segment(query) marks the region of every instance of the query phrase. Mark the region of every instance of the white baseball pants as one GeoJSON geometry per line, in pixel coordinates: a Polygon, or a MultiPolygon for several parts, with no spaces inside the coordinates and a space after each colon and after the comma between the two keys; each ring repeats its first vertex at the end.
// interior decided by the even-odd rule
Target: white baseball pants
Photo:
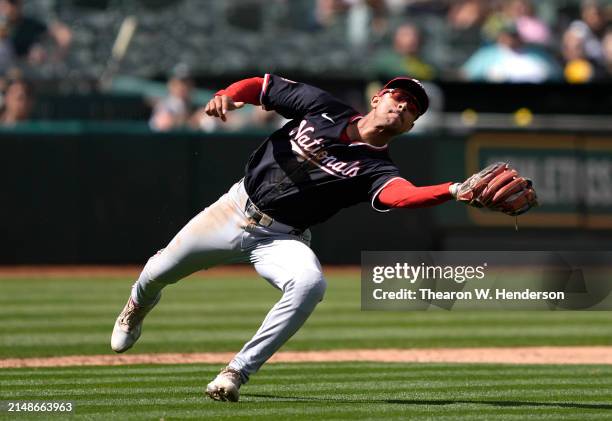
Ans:
{"type": "Polygon", "coordinates": [[[253,337],[232,360],[229,366],[241,372],[243,382],[248,381],[250,374],[255,373],[303,324],[323,297],[326,287],[319,261],[310,248],[310,232],[297,236],[255,224],[244,212],[248,197],[241,180],[217,201],[194,217],[170,242],[167,247],[149,259],[132,290],[132,297],[140,306],[153,303],[165,286],[176,282],[194,272],[221,264],[251,261],[258,273],[272,285],[283,292],[281,299],[272,308],[253,337]]]}

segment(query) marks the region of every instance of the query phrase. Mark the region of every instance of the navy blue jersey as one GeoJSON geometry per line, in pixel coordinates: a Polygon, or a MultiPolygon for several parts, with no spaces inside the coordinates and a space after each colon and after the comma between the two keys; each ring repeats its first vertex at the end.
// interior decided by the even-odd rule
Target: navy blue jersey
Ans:
{"type": "Polygon", "coordinates": [[[266,75],[261,94],[261,103],[265,109],[275,111],[291,121],[269,136],[251,156],[246,167],[245,187],[249,196],[259,209],[280,222],[302,229],[327,220],[341,209],[363,202],[370,202],[374,208],[374,200],[384,185],[399,176],[399,171],[389,157],[387,147],[374,147],[365,143],[345,142],[340,140],[341,135],[351,120],[359,115],[355,110],[321,89],[306,84],[294,82],[274,75],[266,75]]]}

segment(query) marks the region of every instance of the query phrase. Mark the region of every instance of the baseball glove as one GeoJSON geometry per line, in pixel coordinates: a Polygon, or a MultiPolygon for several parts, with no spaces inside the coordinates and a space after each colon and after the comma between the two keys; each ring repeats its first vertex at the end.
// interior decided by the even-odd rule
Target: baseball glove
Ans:
{"type": "Polygon", "coordinates": [[[465,182],[455,185],[454,194],[457,200],[478,208],[484,208],[505,213],[512,216],[516,216],[526,212],[531,208],[537,205],[537,197],[531,180],[523,177],[507,163],[498,162],[489,166],[468,178],[465,182]]]}

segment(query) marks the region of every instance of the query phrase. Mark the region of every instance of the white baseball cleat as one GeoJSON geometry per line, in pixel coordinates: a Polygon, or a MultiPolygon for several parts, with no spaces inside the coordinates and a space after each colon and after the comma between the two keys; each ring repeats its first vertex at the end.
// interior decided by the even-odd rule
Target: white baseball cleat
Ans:
{"type": "Polygon", "coordinates": [[[240,396],[239,389],[242,384],[240,374],[239,372],[229,367],[227,367],[218,374],[214,380],[207,385],[206,394],[207,395],[214,400],[223,401],[228,401],[237,402],[240,396]]]}
{"type": "Polygon", "coordinates": [[[159,298],[152,304],[148,306],[140,306],[136,304],[130,295],[129,300],[116,320],[111,337],[111,347],[116,353],[121,353],[131,348],[141,335],[142,325],[143,319],[152,308],[159,302],[159,298]]]}

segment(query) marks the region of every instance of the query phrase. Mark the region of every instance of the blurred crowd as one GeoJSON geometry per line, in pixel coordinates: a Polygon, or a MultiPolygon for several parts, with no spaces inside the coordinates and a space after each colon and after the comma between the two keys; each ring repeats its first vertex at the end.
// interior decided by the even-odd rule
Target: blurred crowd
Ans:
{"type": "MultiPolygon", "coordinates": [[[[612,82],[612,3],[599,0],[581,0],[576,8],[562,8],[549,2],[525,0],[316,0],[314,11],[307,29],[314,32],[342,26],[346,33],[347,48],[363,48],[369,58],[366,73],[373,79],[386,79],[402,75],[410,75],[424,81],[447,80],[461,80],[470,82],[523,83],[564,82],[569,83],[612,82]],[[543,5],[549,7],[547,20],[543,5]]],[[[282,123],[270,114],[253,108],[252,115],[242,113],[233,116],[227,129],[282,123]]],[[[211,119],[204,119],[207,123],[198,127],[207,130],[220,130],[211,119]]]]}
{"type": "MultiPolygon", "coordinates": [[[[612,3],[599,0],[583,0],[574,8],[570,2],[558,2],[523,0],[460,0],[449,2],[435,0],[389,1],[367,1],[373,11],[369,32],[380,35],[380,41],[374,44],[373,73],[378,76],[389,76],[401,73],[411,74],[423,80],[440,79],[495,82],[539,83],[549,81],[565,81],[571,83],[584,83],[596,81],[612,80],[612,3]],[[395,29],[383,21],[391,20],[391,16],[395,16],[395,29]],[[387,47],[384,41],[392,33],[387,47]]],[[[319,0],[317,4],[324,22],[330,22],[330,15],[348,13],[360,1],[332,0],[319,0]]]]}
{"type": "Polygon", "coordinates": [[[32,84],[23,77],[22,68],[26,66],[34,67],[47,62],[61,62],[69,51],[72,39],[72,32],[67,25],[53,19],[48,22],[44,22],[37,18],[23,14],[23,0],[0,0],[0,125],[9,127],[21,122],[29,120],[32,114],[34,100],[32,84]]]}
{"type": "MultiPolygon", "coordinates": [[[[204,37],[201,42],[186,43],[175,49],[194,53],[188,65],[176,59],[171,66],[165,65],[164,93],[150,98],[152,113],[148,124],[153,130],[164,131],[183,127],[208,131],[219,130],[217,123],[202,118],[198,110],[202,103],[194,99],[195,77],[210,71],[212,65],[222,66],[239,56],[231,56],[234,42],[261,52],[261,60],[251,59],[252,69],[279,71],[301,68],[304,72],[327,74],[321,64],[336,65],[347,63],[346,74],[373,80],[381,80],[401,75],[410,75],[425,81],[443,80],[510,83],[564,82],[569,83],[612,82],[612,0],[376,0],[259,0],[219,2],[200,0],[209,5],[215,30],[180,35],[187,42],[192,36],[204,37]],[[233,26],[257,32],[262,37],[244,38],[236,31],[236,39],[228,39],[227,49],[216,51],[229,56],[214,61],[198,54],[197,48],[206,38],[233,26]],[[258,42],[269,42],[269,37],[276,37],[280,54],[261,49],[258,42]],[[310,49],[312,57],[305,56],[303,64],[313,65],[307,69],[287,54],[303,55],[299,48],[310,49]],[[336,41],[333,47],[317,45],[323,39],[336,41]],[[273,19],[259,22],[255,18],[259,9],[262,19],[273,19]],[[216,22],[221,14],[227,20],[223,24],[216,22]],[[283,31],[289,31],[286,38],[277,37],[283,31]],[[262,22],[275,26],[271,31],[262,22]]],[[[23,6],[43,4],[38,0],[0,0],[0,105],[0,124],[5,125],[27,120],[31,116],[35,98],[31,81],[25,80],[33,69],[55,64],[67,75],[63,80],[70,80],[77,57],[90,57],[80,49],[84,45],[80,14],[36,14],[23,6]]],[[[277,126],[282,123],[275,114],[248,107],[233,114],[224,126],[230,129],[277,126]]],[[[134,38],[145,43],[147,54],[170,55],[161,51],[165,44],[157,44],[152,50],[150,40],[157,27],[145,18],[134,38]]],[[[178,8],[173,13],[188,19],[180,4],[198,11],[197,0],[182,0],[151,12],[161,20],[171,7],[178,8]]],[[[100,22],[115,12],[108,8],[90,14],[100,22]]],[[[126,60],[136,60],[136,66],[145,67],[155,63],[128,55],[126,60]]],[[[61,12],[66,4],[49,0],[61,12]]],[[[129,62],[117,70],[130,72],[129,62]]],[[[135,4],[147,4],[146,0],[138,0],[135,4]]]]}

